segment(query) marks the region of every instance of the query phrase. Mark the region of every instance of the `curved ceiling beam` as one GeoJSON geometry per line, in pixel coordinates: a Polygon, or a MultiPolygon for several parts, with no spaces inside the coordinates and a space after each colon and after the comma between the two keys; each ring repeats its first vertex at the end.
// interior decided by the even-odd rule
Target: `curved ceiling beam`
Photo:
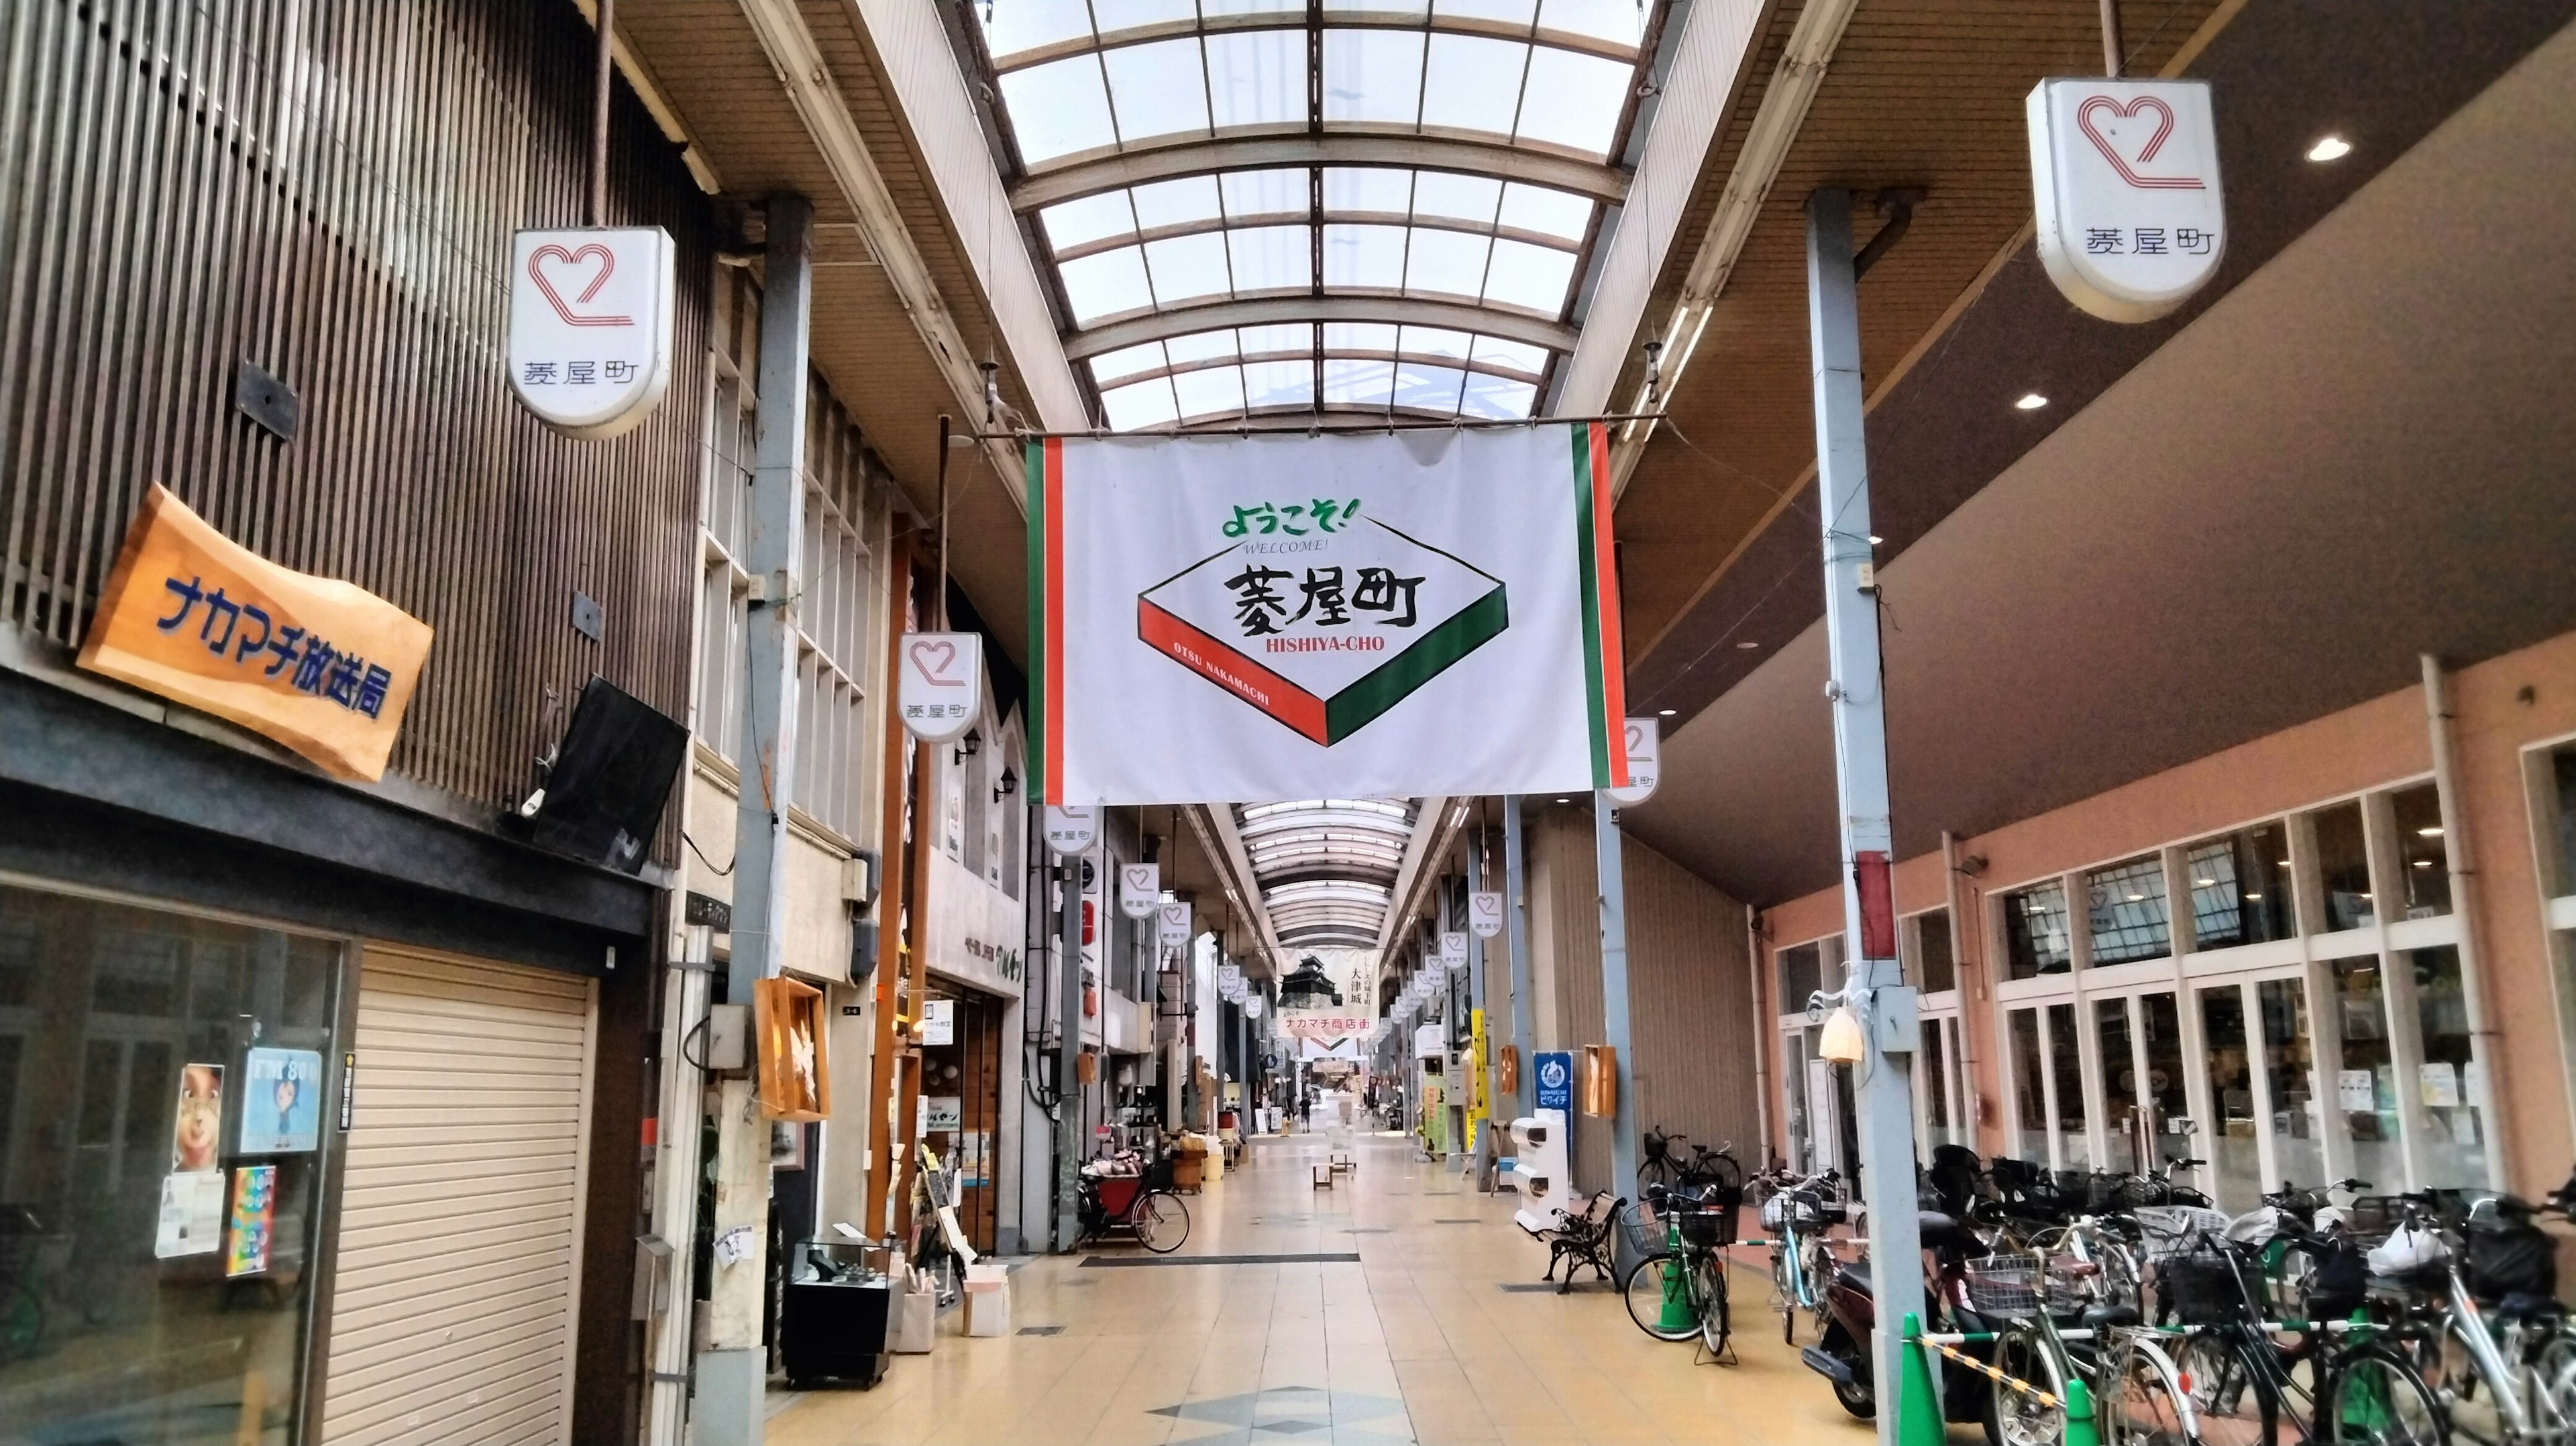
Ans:
{"type": "Polygon", "coordinates": [[[1228,327],[1320,322],[1376,322],[1474,332],[1564,352],[1571,351],[1577,340],[1577,329],[1552,321],[1469,302],[1375,295],[1297,295],[1205,303],[1136,317],[1077,332],[1067,338],[1064,348],[1069,359],[1079,360],[1174,336],[1228,327]]]}
{"type": "Polygon", "coordinates": [[[1498,178],[1580,194],[1602,202],[1619,203],[1628,191],[1628,177],[1615,166],[1541,151],[1499,140],[1475,140],[1441,135],[1393,135],[1331,131],[1322,133],[1249,136],[1165,145],[1095,157],[1029,176],[1011,191],[1011,206],[1023,212],[1118,188],[1220,171],[1322,166],[1425,168],[1498,178]]]}
{"type": "MultiPolygon", "coordinates": [[[[1144,24],[1113,29],[1094,38],[1088,35],[1009,53],[994,60],[996,73],[1006,73],[1070,57],[1182,37],[1257,31],[1303,31],[1309,23],[1302,14],[1291,11],[1273,11],[1144,24]]],[[[1427,20],[1402,14],[1391,7],[1382,12],[1338,11],[1329,23],[1336,30],[1380,29],[1468,35],[1512,41],[1529,41],[1625,62],[1635,60],[1637,47],[1599,36],[1548,28],[1533,30],[1528,24],[1453,15],[1435,15],[1427,20]]]]}

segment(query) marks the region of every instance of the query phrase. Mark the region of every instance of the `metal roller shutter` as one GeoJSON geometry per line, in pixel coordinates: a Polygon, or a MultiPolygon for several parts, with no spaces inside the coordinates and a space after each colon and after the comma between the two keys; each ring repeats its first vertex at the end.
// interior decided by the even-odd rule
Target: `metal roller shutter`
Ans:
{"type": "Polygon", "coordinates": [[[565,1441],[569,1429],[577,1267],[594,1016],[592,980],[368,945],[360,979],[353,1125],[347,1142],[322,1437],[333,1446],[446,1442],[491,1446],[565,1441]]]}

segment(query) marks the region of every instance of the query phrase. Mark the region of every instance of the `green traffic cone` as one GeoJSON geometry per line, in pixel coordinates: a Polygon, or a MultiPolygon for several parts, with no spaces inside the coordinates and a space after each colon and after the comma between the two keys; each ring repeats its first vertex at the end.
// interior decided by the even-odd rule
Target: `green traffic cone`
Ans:
{"type": "Polygon", "coordinates": [[[2065,1429],[2063,1438],[2064,1446],[2100,1446],[2100,1436],[2088,1387],[2081,1379],[2071,1379],[2066,1384],[2064,1405],[2065,1429]]]}
{"type": "Polygon", "coordinates": [[[1663,1265],[1663,1290],[1659,1329],[1668,1332],[1688,1332],[1696,1329],[1698,1322],[1688,1296],[1685,1276],[1679,1258],[1667,1256],[1663,1265]]]}
{"type": "Polygon", "coordinates": [[[1933,1377],[1932,1361],[1934,1348],[1918,1339],[1921,1333],[1918,1318],[1910,1313],[1903,1317],[1904,1343],[1901,1355],[1901,1374],[1896,1402],[1896,1440],[1899,1446],[1942,1446],[1947,1436],[1933,1377]]]}

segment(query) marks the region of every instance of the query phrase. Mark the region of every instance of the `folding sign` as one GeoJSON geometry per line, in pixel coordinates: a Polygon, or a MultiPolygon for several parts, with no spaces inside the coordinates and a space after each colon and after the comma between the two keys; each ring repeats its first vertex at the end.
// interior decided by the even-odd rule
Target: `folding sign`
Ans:
{"type": "Polygon", "coordinates": [[[971,633],[907,633],[898,655],[898,704],[906,729],[925,742],[946,742],[962,736],[974,723],[980,697],[980,635],[971,633]]]}
{"type": "Polygon", "coordinates": [[[1129,863],[1120,865],[1120,909],[1125,916],[1135,919],[1149,918],[1155,914],[1160,892],[1158,863],[1129,863]]]}
{"type": "Polygon", "coordinates": [[[2116,322],[2146,322],[2171,312],[2215,275],[2224,254],[2226,222],[2209,85],[2201,80],[2045,79],[2026,98],[2038,251],[2048,277],[2069,300],[2090,315],[2116,322]]]}
{"type": "Polygon", "coordinates": [[[1073,856],[1087,851],[1097,839],[1098,810],[1087,806],[1061,807],[1050,805],[1044,811],[1044,825],[1048,847],[1059,856],[1073,856]]]}
{"type": "Polygon", "coordinates": [[[615,437],[640,424],[662,397],[671,373],[675,268],[673,239],[659,227],[518,231],[513,242],[507,358],[510,384],[522,403],[552,429],[571,437],[596,440],[615,437]]]}
{"type": "Polygon", "coordinates": [[[1477,936],[1490,939],[1500,934],[1504,920],[1503,895],[1498,892],[1474,892],[1469,897],[1469,921],[1471,929],[1477,936]]]}
{"type": "Polygon", "coordinates": [[[1631,806],[1644,803],[1653,793],[1659,780],[1660,762],[1659,718],[1631,718],[1625,720],[1624,734],[1629,776],[1629,785],[1608,790],[1610,798],[1618,805],[1631,806]]]}
{"type": "Polygon", "coordinates": [[[1568,792],[1625,785],[1620,641],[1611,548],[1607,431],[1598,423],[1504,429],[1310,437],[1301,435],[1054,438],[1028,448],[1033,639],[1033,785],[1047,803],[1213,803],[1305,798],[1568,792]]]}

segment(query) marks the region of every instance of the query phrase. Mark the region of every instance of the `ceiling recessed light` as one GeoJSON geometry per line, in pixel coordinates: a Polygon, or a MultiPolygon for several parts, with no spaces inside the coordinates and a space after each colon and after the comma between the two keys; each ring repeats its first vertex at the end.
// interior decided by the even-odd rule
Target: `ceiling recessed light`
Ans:
{"type": "Polygon", "coordinates": [[[1566,804],[1570,803],[1570,798],[1558,798],[1555,803],[1562,804],[1566,804]]]}
{"type": "Polygon", "coordinates": [[[2243,897],[2248,900],[2257,901],[2261,900],[2263,896],[2260,892],[2247,892],[2243,897]]]}
{"type": "Polygon", "coordinates": [[[1676,716],[1677,710],[1669,708],[1659,710],[1659,716],[1664,717],[1676,716]]]}
{"type": "Polygon", "coordinates": [[[2317,140],[2306,152],[2306,158],[2313,162],[2329,162],[2340,159],[2349,154],[2353,148],[2349,142],[2336,135],[2327,135],[2317,140]]]}
{"type": "Polygon", "coordinates": [[[2045,407],[2048,403],[2048,398],[2036,392],[2023,394],[2014,404],[2017,409],[2028,411],[2036,410],[2045,407]]]}
{"type": "Polygon", "coordinates": [[[2418,836],[2428,838],[2441,837],[2443,833],[2443,828],[2437,825],[2417,829],[2418,836]]]}
{"type": "Polygon", "coordinates": [[[2421,868],[2430,868],[2433,866],[2432,861],[2428,860],[2415,860],[2412,867],[2421,868]]]}
{"type": "Polygon", "coordinates": [[[2193,881],[2195,887],[2200,888],[2216,887],[2217,883],[2216,879],[2204,878],[2198,878],[2193,881]]]}
{"type": "Polygon", "coordinates": [[[1758,641],[1750,640],[1738,641],[1735,647],[1740,650],[1756,650],[1761,646],[1758,641]]]}
{"type": "Polygon", "coordinates": [[[1884,540],[1882,536],[1875,534],[1871,534],[1868,538],[1869,543],[1874,546],[1882,544],[1884,540]]]}

